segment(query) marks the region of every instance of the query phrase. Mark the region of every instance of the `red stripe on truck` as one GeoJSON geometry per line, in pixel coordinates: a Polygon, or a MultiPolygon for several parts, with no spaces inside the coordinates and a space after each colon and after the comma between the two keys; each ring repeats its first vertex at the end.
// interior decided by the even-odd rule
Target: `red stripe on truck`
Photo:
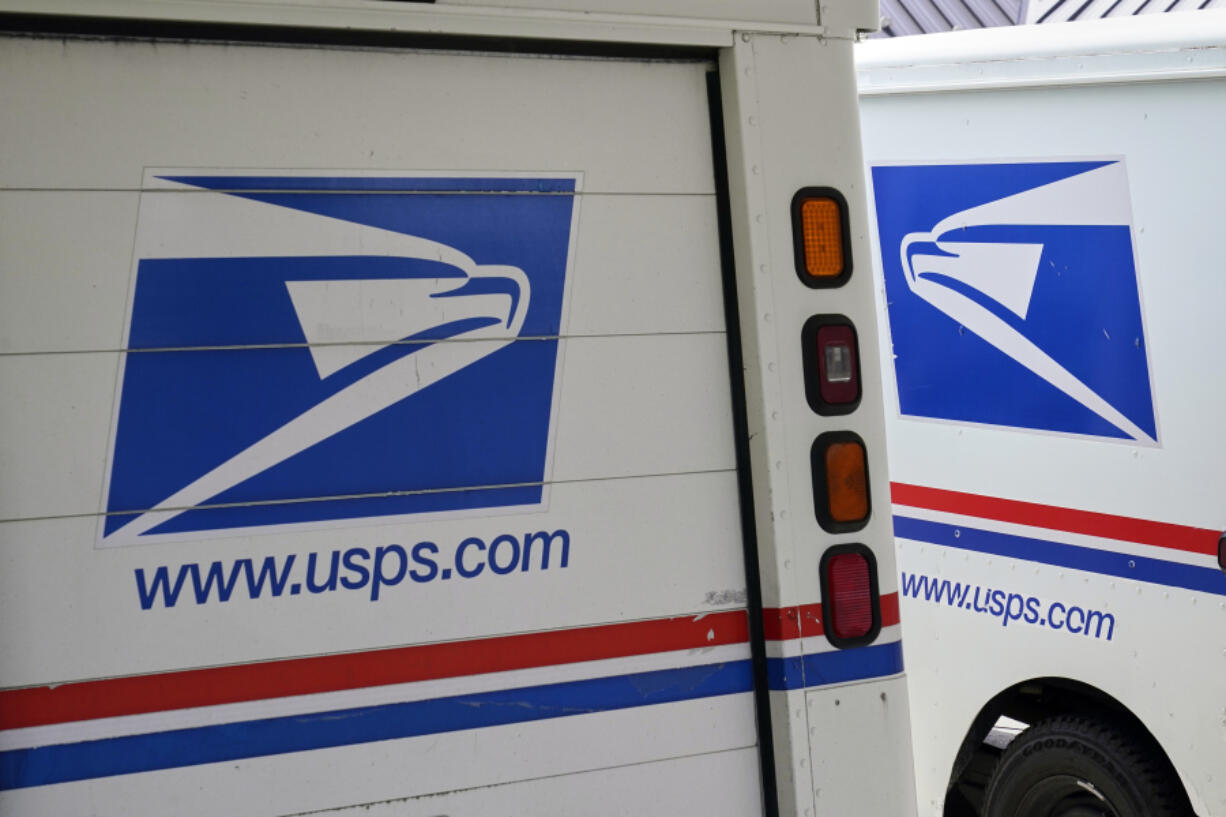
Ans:
{"type": "Polygon", "coordinates": [[[999,521],[1209,555],[1215,555],[1220,532],[1175,524],[972,494],[901,483],[892,483],[892,500],[896,504],[999,521]]]}
{"type": "Polygon", "coordinates": [[[824,630],[821,618],[821,605],[819,603],[782,608],[765,608],[763,612],[764,622],[764,635],[767,640],[787,640],[799,638],[802,634],[806,636],[817,636],[823,634],[824,630]]]}
{"type": "MultiPolygon", "coordinates": [[[[821,616],[821,603],[816,603],[783,608],[765,608],[763,612],[764,620],[764,635],[767,640],[779,641],[824,635],[824,629],[821,616]]],[[[900,623],[898,592],[880,596],[881,626],[886,627],[900,623]]]]}
{"type": "Polygon", "coordinates": [[[272,661],[0,691],[0,730],[343,690],[740,643],[749,641],[745,610],[731,610],[700,616],[678,617],[334,655],[272,661]]]}

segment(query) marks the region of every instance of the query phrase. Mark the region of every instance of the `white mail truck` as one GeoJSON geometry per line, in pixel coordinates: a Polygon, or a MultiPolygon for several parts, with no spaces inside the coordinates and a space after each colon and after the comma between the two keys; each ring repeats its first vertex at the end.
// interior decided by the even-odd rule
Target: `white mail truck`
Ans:
{"type": "Polygon", "coordinates": [[[376,0],[3,0],[0,4],[0,725],[0,814],[9,815],[776,815],[913,815],[914,789],[900,635],[852,42],[878,21],[874,0],[621,0],[391,2],[376,0]]]}
{"type": "Polygon", "coordinates": [[[1226,286],[1221,246],[1226,208],[1226,14],[1199,12],[1100,22],[957,33],[862,45],[858,62],[868,176],[874,202],[890,461],[921,814],[1001,817],[1226,815],[1226,436],[1221,429],[1226,396],[1226,286]]]}

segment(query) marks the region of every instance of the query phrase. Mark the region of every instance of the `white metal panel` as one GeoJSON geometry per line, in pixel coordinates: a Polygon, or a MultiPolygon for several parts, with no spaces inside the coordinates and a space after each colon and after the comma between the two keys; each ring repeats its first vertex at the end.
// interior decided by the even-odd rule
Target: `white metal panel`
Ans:
{"type": "Polygon", "coordinates": [[[123,319],[129,289],[124,281],[129,272],[139,196],[133,193],[44,193],[0,191],[0,265],[4,270],[0,292],[0,353],[121,348],[123,319]],[[47,233],[55,233],[57,224],[62,232],[61,240],[47,240],[47,233]],[[47,321],[48,314],[60,316],[59,320],[47,321]],[[72,320],[64,319],[69,315],[80,316],[72,320]]]}
{"type": "Polygon", "coordinates": [[[878,0],[860,0],[856,2],[832,3],[819,3],[821,24],[832,36],[844,39],[855,39],[862,33],[877,31],[881,26],[881,12],[878,0]]]}
{"type": "MultiPolygon", "coordinates": [[[[846,416],[822,417],[810,409],[805,397],[801,329],[810,315],[843,314],[856,325],[860,351],[866,361],[876,354],[872,282],[866,263],[869,252],[859,145],[855,131],[828,124],[855,120],[855,101],[849,91],[853,65],[849,41],[763,37],[744,38],[721,63],[729,133],[730,181],[748,400],[747,407],[764,604],[767,608],[812,605],[820,600],[819,561],[827,548],[841,543],[864,543],[875,553],[883,595],[895,590],[888,504],[880,392],[871,366],[864,369],[863,398],[858,410],[846,416]],[[816,520],[810,449],[820,433],[838,430],[853,430],[865,441],[874,514],[863,530],[839,536],[822,531],[816,520]],[[832,187],[847,197],[853,272],[847,284],[833,289],[807,289],[795,270],[790,202],[801,187],[832,187]],[[822,76],[823,82],[798,83],[803,76],[822,76]]],[[[807,703],[839,695],[835,686],[806,692],[803,682],[772,690],[771,703],[780,804],[785,814],[823,808],[818,789],[841,805],[856,801],[859,791],[843,775],[824,763],[819,774],[816,763],[826,750],[819,725],[812,720],[807,703]]],[[[887,727],[858,734],[904,774],[881,776],[878,793],[896,814],[909,812],[914,794],[908,768],[909,737],[904,704],[891,711],[887,727]]],[[[802,640],[800,645],[783,641],[772,645],[774,659],[809,655],[802,640]]],[[[879,688],[879,678],[860,678],[866,690],[879,688]]],[[[884,630],[877,645],[887,644],[892,635],[884,630]]]]}
{"type": "MultiPolygon", "coordinates": [[[[615,4],[604,0],[539,0],[529,7],[541,9],[586,12],[614,12],[618,14],[632,14],[703,19],[739,20],[750,16],[761,23],[784,23],[796,25],[812,25],[816,23],[816,6],[806,0],[769,0],[755,4],[750,15],[743,5],[733,0],[670,0],[666,3],[655,0],[619,0],[615,4]]],[[[517,0],[447,0],[443,5],[522,8],[526,5],[517,0]]]]}
{"type": "Polygon", "coordinates": [[[81,41],[65,49],[40,39],[0,40],[0,72],[24,81],[4,84],[0,102],[9,112],[0,175],[0,188],[133,190],[142,185],[145,167],[282,169],[499,171],[584,170],[586,192],[712,193],[704,63],[658,65],[606,59],[557,59],[530,56],[442,55],[421,52],[138,42],[123,44],[81,41]],[[461,109],[452,102],[459,97],[475,101],[461,109]]]}
{"type": "MultiPolygon", "coordinates": [[[[573,338],[560,342],[560,386],[552,481],[558,482],[733,470],[725,338],[715,332],[683,335],[573,338]]],[[[103,490],[120,353],[97,353],[0,356],[0,379],[10,385],[0,397],[0,417],[7,434],[0,446],[5,464],[0,502],[0,521],[97,513],[104,504],[103,490]]],[[[277,360],[302,353],[298,350],[267,350],[268,366],[286,365],[277,360]]],[[[190,352],[223,361],[246,352],[236,350],[190,352]]],[[[318,496],[298,495],[292,499],[312,499],[318,496]]]]}
{"type": "MultiPolygon", "coordinates": [[[[744,629],[745,581],[732,454],[730,401],[717,255],[705,64],[190,44],[5,40],[3,101],[14,116],[6,130],[0,183],[18,235],[3,259],[23,268],[4,284],[24,311],[56,315],[52,321],[19,320],[0,360],[4,512],[0,538],[4,606],[2,687],[22,687],[329,655],[381,648],[427,648],[461,640],[679,620],[716,636],[701,619],[715,613],[741,634],[722,644],[669,650],[643,646],[640,653],[407,683],[117,716],[7,730],[0,744],[17,749],[140,736],[132,730],[200,728],[281,717],[326,722],[343,709],[603,679],[653,672],[737,670],[737,692],[625,710],[158,771],[121,774],[3,793],[2,810],[127,812],[139,801],[151,814],[200,810],[284,814],[752,747],[755,741],[744,629]],[[152,167],[304,173],[583,174],[583,193],[613,193],[579,209],[563,316],[551,437],[552,481],[539,507],[439,514],[169,536],[141,547],[96,547],[134,251],[148,244],[136,211],[160,196],[217,197],[201,192],[140,192],[152,167]],[[436,542],[451,555],[462,541],[566,531],[567,565],[457,580],[420,583],[402,578],[380,596],[340,589],[318,593],[296,572],[293,588],[274,597],[167,601],[164,594],[142,608],[137,576],[270,557],[301,571],[308,556],[436,542]],[[223,792],[224,802],[183,798],[184,782],[223,792]],[[57,334],[55,319],[79,325],[57,334]],[[63,241],[65,231],[95,242],[63,241]]],[[[758,802],[755,752],[736,753],[745,768],[725,781],[737,791],[727,802],[758,802]]],[[[279,357],[294,350],[238,349],[140,353],[279,357]]],[[[684,796],[685,777],[676,777],[660,803],[684,796]]],[[[322,241],[322,229],[302,231],[302,241],[322,241]]],[[[237,225],[234,246],[252,244],[237,225]]]]}
{"type": "Polygon", "coordinates": [[[100,502],[111,417],[111,401],[119,358],[113,354],[85,354],[60,356],[13,355],[0,357],[0,381],[7,385],[0,393],[0,426],[5,431],[0,441],[0,460],[5,464],[0,474],[1,520],[97,512],[100,502]]]}
{"type": "Polygon", "coordinates": [[[714,201],[707,195],[655,197],[582,195],[568,335],[583,335],[670,332],[723,332],[723,304],[719,278],[720,262],[714,242],[691,240],[693,235],[713,235],[716,231],[714,201]],[[583,230],[584,221],[610,225],[608,230],[583,230]]]}
{"type": "Polygon", "coordinates": [[[734,502],[711,500],[734,495],[735,478],[729,473],[586,482],[553,487],[549,512],[468,520],[330,529],[132,548],[88,549],[98,526],[93,518],[0,524],[0,557],[7,610],[0,631],[6,654],[1,684],[9,687],[193,667],[520,632],[731,609],[744,604],[744,577],[734,502]],[[428,540],[451,546],[472,535],[489,541],[503,532],[567,529],[571,536],[570,566],[503,576],[486,574],[464,582],[402,583],[372,603],[364,590],[252,600],[239,596],[225,604],[196,605],[186,596],[174,609],[141,610],[133,571],[190,562],[296,554],[299,566],[309,553],[428,540]],[[462,616],[421,615],[420,610],[463,610],[462,616]],[[645,560],[657,560],[674,567],[644,570],[645,560]]]}
{"type": "Polygon", "coordinates": [[[454,803],[452,814],[488,814],[491,800],[497,813],[548,814],[555,796],[565,803],[573,791],[606,794],[587,803],[585,814],[620,816],[629,793],[617,791],[610,797],[608,787],[630,778],[654,782],[643,814],[670,815],[677,800],[704,802],[696,787],[723,795],[733,805],[759,803],[755,751],[751,747],[755,739],[752,709],[744,694],[617,712],[580,715],[547,721],[289,754],[232,763],[221,763],[135,775],[100,778],[85,783],[0,792],[0,811],[15,815],[83,813],[105,817],[128,815],[288,814],[368,803],[388,814],[434,814],[454,803]],[[689,756],[694,760],[637,774],[633,769],[654,769],[656,761],[689,756]],[[705,760],[711,752],[728,751],[732,757],[712,762],[705,760]],[[693,774],[720,771],[697,786],[693,774]],[[575,774],[595,770],[580,780],[567,783],[575,774]],[[525,780],[517,789],[505,784],[525,780]]]}
{"type": "Polygon", "coordinates": [[[564,358],[562,409],[558,432],[554,479],[558,481],[706,471],[730,471],[734,466],[728,389],[725,340],[720,335],[700,334],[650,338],[598,339],[572,339],[563,343],[564,358]]]}
{"type": "Polygon", "coordinates": [[[861,96],[1013,87],[1144,82],[1172,79],[1222,76],[1226,69],[1226,11],[1207,11],[1192,13],[1090,20],[1051,26],[1016,26],[867,41],[857,46],[858,79],[861,96]]]}
{"type": "MultiPolygon", "coordinates": [[[[901,482],[1203,529],[1207,538],[1226,527],[1222,508],[1224,441],[1218,429],[1226,387],[1221,377],[1226,339],[1219,309],[1226,287],[1204,259],[1217,257],[1225,178],[1218,135],[1226,125],[1226,83],[1220,78],[1222,17],[1205,14],[1066,26],[1058,38],[1024,59],[1021,48],[1038,45],[1030,33],[989,34],[944,42],[955,50],[907,53],[880,47],[861,66],[869,83],[861,106],[868,164],[993,162],[1111,157],[1127,167],[1135,255],[1158,434],[1154,445],[901,417],[888,346],[884,350],[892,477],[901,482]],[[1007,72],[979,87],[967,77],[987,68],[989,49],[1015,60],[1007,72]],[[1085,68],[1084,76],[1072,77],[1070,60],[1085,68]],[[1176,81],[1202,67],[1201,80],[1176,81]]],[[[1221,594],[904,540],[899,541],[901,571],[1029,596],[1111,614],[1115,632],[1094,638],[1030,624],[1002,626],[1001,618],[972,615],[950,603],[904,599],[921,810],[939,815],[955,753],[977,712],[996,693],[1025,679],[1048,676],[1072,678],[1103,690],[1140,718],[1172,759],[1199,814],[1226,814],[1218,750],[1224,743],[1220,678],[1226,658],[1226,605],[1221,594]]],[[[1050,523],[1038,527],[990,522],[993,531],[1119,554],[1124,564],[1148,558],[1213,574],[1217,564],[1210,554],[1066,533],[1050,523]]],[[[985,527],[983,518],[901,507],[898,514],[956,525],[985,527]]]]}
{"type": "MultiPolygon", "coordinates": [[[[891,436],[893,477],[901,482],[936,483],[957,490],[975,492],[988,472],[1000,494],[1058,505],[1073,495],[1081,506],[1104,512],[1210,528],[1219,526],[1221,437],[1212,431],[1211,407],[1225,399],[1222,380],[1195,374],[1221,370],[1226,342],[1216,308],[1216,296],[1224,291],[1216,277],[1205,275],[1203,258],[1212,256],[1226,174],[1217,158],[1220,152],[1216,133],[1226,126],[1226,82],[1208,81],[1192,83],[1010,91],[984,95],[946,94],[863,101],[868,162],[917,160],[926,162],[1112,156],[1125,158],[1131,190],[1135,246],[1160,437],[1158,448],[1103,443],[1072,438],[905,420],[891,436]],[[925,123],[898,140],[895,122],[899,118],[925,123]],[[955,125],[975,134],[973,144],[949,138],[955,125]],[[1055,129],[1035,127],[1037,111],[1062,123],[1055,129]],[[1155,486],[1179,484],[1179,491],[1155,490],[1155,486]],[[1052,480],[1052,463],[1059,463],[1060,480],[1052,480]],[[994,467],[1000,460],[1012,463],[1008,470],[994,467]],[[927,454],[940,449],[939,459],[927,454]]],[[[897,416],[897,396],[889,392],[887,404],[897,416]]]]}
{"type": "Polygon", "coordinates": [[[1226,607],[1219,596],[1172,589],[1010,559],[995,559],[918,542],[899,540],[900,568],[910,574],[938,576],[985,587],[1002,588],[1114,615],[1114,634],[1110,640],[1014,623],[1005,631],[999,618],[971,615],[947,605],[906,599],[903,607],[910,635],[906,643],[916,745],[917,779],[922,814],[940,814],[953,761],[963,736],[982,706],[1003,688],[1030,678],[1065,677],[1091,684],[1128,706],[1157,738],[1180,770],[1198,813],[1219,815],[1224,807],[1215,755],[1203,748],[1223,743],[1218,679],[1226,667],[1226,607]]]}
{"type": "MultiPolygon", "coordinates": [[[[858,172],[859,145],[852,131],[822,128],[825,118],[852,115],[853,103],[845,89],[851,80],[850,44],[837,41],[788,43],[779,39],[780,46],[756,66],[755,90],[763,109],[789,115],[785,123],[762,119],[759,173],[770,201],[788,201],[802,187],[820,185],[838,189],[849,202],[853,274],[848,283],[835,289],[806,290],[793,268],[791,212],[779,207],[767,222],[772,273],[769,304],[760,309],[764,322],[773,326],[774,346],[767,353],[766,377],[777,382],[782,406],[806,406],[803,377],[783,375],[803,372],[799,328],[813,314],[839,314],[854,317],[862,358],[873,359],[878,352],[873,313],[865,308],[872,300],[873,281],[868,263],[870,252],[867,221],[857,216],[865,202],[864,184],[858,172]],[[806,87],[805,104],[797,104],[797,90],[788,80],[803,73],[810,61],[823,64],[829,83],[806,87]],[[817,171],[797,159],[817,155],[827,162],[817,171]]],[[[804,565],[795,575],[797,602],[820,598],[816,562],[823,548],[837,538],[821,530],[813,513],[812,477],[807,452],[820,432],[852,430],[865,440],[871,460],[870,495],[885,504],[889,482],[881,452],[884,442],[881,393],[874,372],[866,372],[860,408],[848,416],[820,417],[811,410],[778,412],[783,435],[774,458],[783,462],[784,479],[774,487],[776,512],[786,522],[775,525],[775,535],[794,548],[797,561],[804,565]]],[[[853,537],[874,547],[890,539],[890,521],[886,514],[874,514],[865,528],[853,537]]],[[[889,577],[890,548],[881,547],[882,593],[897,590],[889,577]]]]}
{"type": "MultiPolygon", "coordinates": [[[[197,191],[173,194],[9,190],[0,192],[0,262],[6,273],[0,284],[0,353],[107,351],[123,349],[125,313],[133,268],[139,201],[172,195],[224,199],[233,197],[197,191]],[[46,315],[78,316],[70,321],[47,321],[46,315]]],[[[712,235],[716,230],[713,197],[707,194],[667,196],[586,194],[578,196],[579,221],[566,336],[723,332],[718,250],[713,241],[692,241],[692,235],[712,235]]],[[[367,335],[360,340],[388,340],[367,335]]]]}
{"type": "Polygon", "coordinates": [[[744,578],[736,515],[734,474],[724,473],[587,481],[554,485],[547,512],[404,524],[325,528],[153,546],[92,549],[98,521],[91,516],[40,522],[11,522],[0,525],[6,607],[12,611],[0,629],[8,658],[1,669],[5,687],[272,658],[417,643],[727,609],[743,604],[744,578]],[[343,592],[199,605],[183,602],[173,609],[141,610],[133,571],[196,562],[296,554],[300,573],[308,553],[431,541],[449,549],[471,535],[489,542],[499,534],[562,528],[571,534],[570,566],[497,577],[487,574],[463,582],[403,583],[372,604],[366,591],[343,592]],[[420,616],[422,610],[463,609],[460,616],[420,616]]]}
{"type": "Polygon", "coordinates": [[[739,817],[759,811],[760,800],[751,749],[740,749],[672,760],[649,765],[638,765],[481,789],[451,793],[426,800],[417,798],[388,802],[337,811],[338,816],[355,813],[377,817],[412,817],[424,806],[447,809],[447,813],[463,817],[495,813],[516,817],[586,817],[602,813],[613,804],[620,813],[649,813],[655,809],[664,814],[700,813],[712,817],[739,817]]]}
{"type": "Polygon", "coordinates": [[[269,2],[254,0],[110,0],[103,6],[90,0],[3,0],[0,9],[10,12],[73,16],[104,16],[112,19],[197,24],[223,23],[256,26],[292,26],[311,29],[530,39],[694,47],[727,47],[736,31],[765,30],[798,34],[821,34],[825,31],[814,24],[814,6],[793,0],[775,0],[729,18],[718,18],[737,6],[725,0],[718,5],[681,0],[668,7],[632,0],[632,4],[608,4],[602,9],[593,9],[585,3],[573,2],[573,11],[544,8],[499,8],[500,3],[469,6],[461,4],[370,3],[363,0],[273,0],[269,2]]]}
{"type": "MultiPolygon", "coordinates": [[[[898,736],[897,722],[908,718],[908,695],[905,679],[896,678],[881,683],[852,685],[821,693],[810,692],[806,696],[806,707],[816,748],[812,755],[817,813],[845,814],[849,813],[882,814],[894,813],[899,802],[896,788],[883,783],[895,780],[909,780],[912,775],[910,751],[883,751],[880,742],[865,738],[877,733],[898,736]]],[[[903,740],[909,740],[909,732],[903,732],[903,740]]]]}

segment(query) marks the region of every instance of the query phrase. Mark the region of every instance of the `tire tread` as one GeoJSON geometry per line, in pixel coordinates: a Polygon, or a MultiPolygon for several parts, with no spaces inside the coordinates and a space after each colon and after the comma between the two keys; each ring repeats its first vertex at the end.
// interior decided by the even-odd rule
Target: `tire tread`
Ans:
{"type": "Polygon", "coordinates": [[[1012,742],[1000,758],[985,790],[983,814],[987,817],[1024,817],[1009,810],[1009,803],[998,803],[1002,789],[1020,766],[1029,761],[1040,744],[1053,738],[1064,738],[1070,747],[1090,757],[1125,788],[1132,788],[1140,797],[1146,817],[1190,817],[1191,813],[1182,787],[1168,761],[1150,737],[1124,725],[1082,715],[1060,715],[1035,723],[1012,742]]]}

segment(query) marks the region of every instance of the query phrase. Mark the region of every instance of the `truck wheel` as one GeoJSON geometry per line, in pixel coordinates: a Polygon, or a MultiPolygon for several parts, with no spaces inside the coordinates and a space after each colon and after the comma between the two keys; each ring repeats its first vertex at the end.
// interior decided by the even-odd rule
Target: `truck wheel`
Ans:
{"type": "Polygon", "coordinates": [[[1089,717],[1061,716],[1038,722],[1015,739],[1003,754],[986,788],[983,817],[1184,817],[1189,813],[1173,770],[1150,740],[1089,717]]]}

